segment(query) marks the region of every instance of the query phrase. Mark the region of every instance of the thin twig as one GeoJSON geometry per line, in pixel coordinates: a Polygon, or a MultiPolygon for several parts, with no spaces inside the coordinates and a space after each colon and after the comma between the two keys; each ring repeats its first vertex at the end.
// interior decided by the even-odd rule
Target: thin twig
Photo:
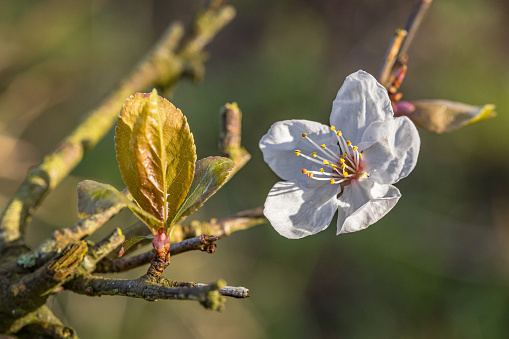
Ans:
{"type": "Polygon", "coordinates": [[[384,87],[388,88],[390,84],[389,79],[391,73],[394,65],[399,54],[400,48],[407,33],[406,31],[401,29],[397,29],[394,34],[390,42],[385,56],[379,71],[378,80],[384,87]]]}
{"type": "MultiPolygon", "coordinates": [[[[154,250],[153,250],[131,257],[125,257],[113,260],[106,258],[104,260],[100,261],[95,270],[95,273],[115,273],[124,272],[146,264],[150,263],[154,255],[154,250]]],[[[172,244],[169,251],[171,256],[189,251],[198,250],[213,254],[217,246],[213,243],[221,238],[217,237],[205,235],[200,235],[200,236],[185,240],[176,244],[172,244]]]]}
{"type": "Polygon", "coordinates": [[[415,5],[411,14],[407,22],[405,29],[408,33],[407,36],[400,49],[399,54],[400,57],[406,55],[416,33],[420,27],[425,16],[431,4],[432,0],[422,0],[417,4],[415,5]]]}
{"type": "Polygon", "coordinates": [[[225,286],[225,283],[221,281],[213,284],[201,284],[197,286],[193,283],[186,283],[168,282],[172,285],[154,283],[150,281],[144,276],[138,279],[133,280],[111,279],[92,276],[82,276],[65,284],[65,288],[79,294],[84,294],[90,296],[101,296],[105,295],[118,296],[127,296],[137,298],[141,298],[150,301],[161,299],[194,300],[198,300],[205,308],[219,310],[223,308],[224,299],[221,295],[221,289],[230,294],[235,294],[227,292],[235,290],[243,291],[243,288],[225,286]]]}
{"type": "Polygon", "coordinates": [[[245,165],[250,160],[251,156],[241,145],[241,129],[242,113],[237,104],[235,102],[230,104],[226,104],[221,110],[221,129],[219,145],[220,153],[224,156],[228,157],[234,161],[236,166],[234,170],[230,175],[229,179],[245,165]]]}

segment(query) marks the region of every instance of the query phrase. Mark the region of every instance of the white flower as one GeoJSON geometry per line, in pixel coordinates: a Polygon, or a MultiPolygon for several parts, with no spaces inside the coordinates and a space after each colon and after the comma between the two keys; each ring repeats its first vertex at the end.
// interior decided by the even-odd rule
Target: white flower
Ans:
{"type": "Polygon", "coordinates": [[[361,70],[348,76],[334,101],[329,126],[306,120],[288,120],[275,123],[259,143],[264,159],[273,171],[284,180],[275,184],[269,193],[265,204],[264,213],[274,228],[283,236],[295,239],[314,234],[327,228],[338,209],[337,234],[358,231],[366,228],[380,219],[394,207],[401,195],[398,189],[392,185],[408,175],[416,165],[421,140],[414,125],[407,117],[395,118],[387,92],[371,75],[361,70]]]}

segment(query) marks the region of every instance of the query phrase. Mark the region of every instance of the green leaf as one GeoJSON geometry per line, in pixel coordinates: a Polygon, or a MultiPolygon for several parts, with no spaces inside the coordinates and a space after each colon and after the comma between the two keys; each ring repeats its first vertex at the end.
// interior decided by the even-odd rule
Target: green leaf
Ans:
{"type": "Polygon", "coordinates": [[[154,88],[151,94],[137,94],[129,98],[122,109],[117,126],[115,138],[117,158],[123,180],[139,206],[165,224],[168,219],[174,215],[184,200],[191,184],[196,160],[196,154],[193,137],[188,125],[187,121],[182,112],[165,99],[159,96],[154,88]]]}
{"type": "Polygon", "coordinates": [[[414,107],[414,111],[407,115],[416,125],[436,133],[445,133],[454,131],[469,125],[495,116],[495,106],[491,104],[480,106],[473,106],[462,103],[443,100],[420,100],[410,102],[414,107]]]}
{"type": "Polygon", "coordinates": [[[160,228],[163,223],[139,207],[122,193],[112,186],[107,184],[97,182],[89,180],[86,180],[79,183],[77,188],[78,198],[78,216],[81,218],[85,218],[92,215],[100,213],[114,206],[125,206],[132,210],[144,223],[151,228],[160,228]]]}
{"type": "Polygon", "coordinates": [[[118,254],[118,257],[120,257],[131,247],[135,244],[143,240],[148,239],[153,239],[154,237],[152,234],[151,235],[145,236],[135,236],[130,238],[125,241],[120,250],[118,254]]]}
{"type": "Polygon", "coordinates": [[[236,164],[231,159],[223,157],[209,157],[200,160],[196,163],[196,167],[193,181],[188,193],[186,199],[173,219],[172,223],[177,221],[181,217],[187,216],[193,213],[203,205],[207,199],[217,192],[228,179],[236,164]]]}

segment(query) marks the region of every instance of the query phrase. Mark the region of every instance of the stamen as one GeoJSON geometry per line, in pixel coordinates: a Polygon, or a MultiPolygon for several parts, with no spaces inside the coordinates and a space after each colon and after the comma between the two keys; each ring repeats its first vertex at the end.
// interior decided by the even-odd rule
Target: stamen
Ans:
{"type": "Polygon", "coordinates": [[[323,173],[324,173],[324,169],[322,168],[320,168],[320,172],[323,173]]]}
{"type": "Polygon", "coordinates": [[[303,137],[307,139],[312,145],[319,149],[327,156],[331,156],[338,161],[339,157],[331,151],[326,148],[325,144],[324,144],[320,146],[311,139],[312,138],[307,137],[307,135],[306,133],[302,133],[303,137]]]}
{"type": "Polygon", "coordinates": [[[312,178],[313,177],[313,173],[312,172],[308,172],[307,175],[308,178],[312,178]]]}
{"type": "Polygon", "coordinates": [[[302,169],[302,174],[306,174],[309,172],[305,169],[302,169]]]}
{"type": "MultiPolygon", "coordinates": [[[[348,173],[347,172],[343,172],[343,175],[345,178],[348,177],[348,173]]],[[[308,176],[309,176],[309,175],[308,174],[308,176]]]]}
{"type": "Polygon", "coordinates": [[[346,142],[347,146],[351,146],[352,142],[351,144],[351,141],[347,140],[346,142]]]}
{"type": "Polygon", "coordinates": [[[341,164],[344,164],[345,163],[345,159],[343,158],[341,158],[340,161],[341,164]]]}
{"type": "Polygon", "coordinates": [[[315,152],[313,153],[312,154],[313,157],[317,157],[317,153],[315,152]]]}
{"type": "Polygon", "coordinates": [[[357,151],[358,147],[356,146],[354,146],[352,147],[353,151],[357,151]]]}
{"type": "Polygon", "coordinates": [[[327,160],[323,160],[323,164],[327,166],[328,164],[329,166],[329,162],[327,160]]]}
{"type": "Polygon", "coordinates": [[[330,129],[332,131],[336,130],[335,129],[335,126],[332,126],[331,124],[330,129]]]}
{"type": "Polygon", "coordinates": [[[302,153],[303,154],[299,155],[306,159],[318,164],[322,165],[323,163],[323,162],[313,158],[313,157],[306,155],[302,153]]]}
{"type": "Polygon", "coordinates": [[[335,180],[334,179],[330,179],[330,183],[333,184],[335,183],[335,180]]]}
{"type": "Polygon", "coordinates": [[[299,150],[295,150],[295,155],[299,156],[301,153],[301,151],[299,150]]]}
{"type": "Polygon", "coordinates": [[[337,131],[336,134],[338,137],[341,136],[342,136],[342,132],[341,131],[337,131]]]}

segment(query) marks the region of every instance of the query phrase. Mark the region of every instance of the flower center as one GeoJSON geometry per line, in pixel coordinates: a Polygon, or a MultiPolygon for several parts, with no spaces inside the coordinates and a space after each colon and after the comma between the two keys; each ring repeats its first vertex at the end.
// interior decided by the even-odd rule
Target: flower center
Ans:
{"type": "Polygon", "coordinates": [[[359,152],[357,146],[353,146],[351,142],[343,137],[341,131],[336,131],[335,127],[331,125],[330,129],[337,137],[338,143],[342,154],[335,154],[331,149],[327,148],[325,144],[319,145],[309,138],[306,133],[302,133],[302,137],[312,144],[318,152],[314,152],[310,155],[304,154],[299,150],[295,150],[295,154],[315,163],[323,165],[318,171],[313,171],[303,168],[301,172],[309,178],[316,180],[327,180],[332,184],[338,184],[347,185],[353,180],[367,177],[368,175],[364,170],[362,163],[362,152],[359,152]]]}

